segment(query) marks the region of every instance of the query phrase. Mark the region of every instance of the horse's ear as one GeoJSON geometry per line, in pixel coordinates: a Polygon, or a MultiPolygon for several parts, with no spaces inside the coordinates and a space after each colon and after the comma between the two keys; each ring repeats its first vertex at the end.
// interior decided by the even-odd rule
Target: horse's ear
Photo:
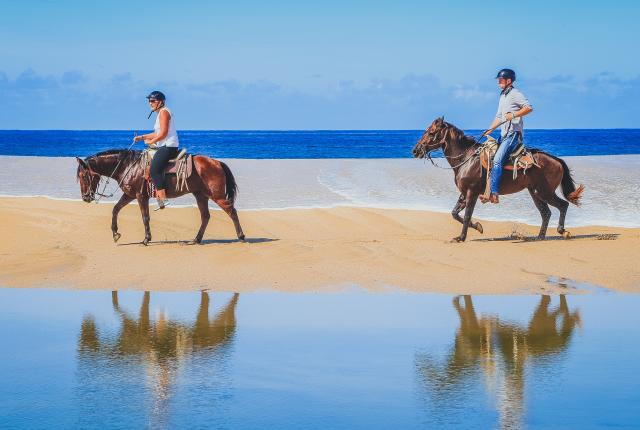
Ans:
{"type": "Polygon", "coordinates": [[[89,167],[86,162],[82,159],[78,157],[76,157],[76,159],[79,165],[84,166],[82,167],[87,168],[89,167]]]}

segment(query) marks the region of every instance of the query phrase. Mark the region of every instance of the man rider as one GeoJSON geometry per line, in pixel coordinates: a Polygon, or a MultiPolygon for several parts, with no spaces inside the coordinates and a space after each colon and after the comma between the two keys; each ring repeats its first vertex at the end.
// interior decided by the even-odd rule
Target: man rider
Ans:
{"type": "Polygon", "coordinates": [[[489,202],[499,204],[499,187],[504,164],[510,154],[523,142],[523,117],[534,110],[524,94],[512,86],[516,79],[516,73],[510,69],[501,69],[497,75],[498,85],[501,91],[497,113],[488,130],[484,132],[482,136],[486,136],[502,123],[501,128],[501,135],[498,141],[499,146],[493,159],[490,176],[490,187],[491,193],[488,199],[484,196],[480,196],[483,203],[489,202]]]}

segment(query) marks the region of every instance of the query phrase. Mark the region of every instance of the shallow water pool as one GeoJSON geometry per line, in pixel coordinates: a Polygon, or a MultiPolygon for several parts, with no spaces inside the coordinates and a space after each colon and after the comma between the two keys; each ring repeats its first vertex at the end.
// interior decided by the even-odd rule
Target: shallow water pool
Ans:
{"type": "Polygon", "coordinates": [[[162,293],[21,289],[0,289],[0,428],[276,428],[280,429],[473,428],[638,428],[640,424],[640,311],[640,295],[592,294],[562,296],[460,296],[350,292],[326,294],[252,293],[243,295],[205,292],[162,293]]]}

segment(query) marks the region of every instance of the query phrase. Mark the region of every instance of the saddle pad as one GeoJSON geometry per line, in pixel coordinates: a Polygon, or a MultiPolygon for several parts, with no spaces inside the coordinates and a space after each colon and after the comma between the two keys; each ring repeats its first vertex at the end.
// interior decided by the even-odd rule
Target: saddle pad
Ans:
{"type": "Polygon", "coordinates": [[[186,163],[186,176],[187,178],[191,176],[193,168],[193,154],[188,154],[176,162],[168,164],[164,172],[166,174],[176,174],[179,167],[181,163],[186,163]]]}
{"type": "MultiPolygon", "coordinates": [[[[535,159],[531,153],[527,152],[527,153],[518,158],[518,170],[524,170],[528,169],[533,166],[537,165],[535,159]]],[[[480,154],[481,162],[483,168],[488,170],[488,155],[486,151],[482,151],[480,154]]],[[[512,160],[510,159],[503,166],[504,170],[512,171],[514,168],[512,160]]]]}

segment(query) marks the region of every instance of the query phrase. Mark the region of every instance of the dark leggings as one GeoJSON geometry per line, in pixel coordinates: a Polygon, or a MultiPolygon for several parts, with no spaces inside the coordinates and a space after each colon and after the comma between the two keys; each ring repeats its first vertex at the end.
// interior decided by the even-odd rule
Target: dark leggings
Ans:
{"type": "Polygon", "coordinates": [[[165,190],[165,179],[164,170],[167,165],[169,160],[176,157],[179,151],[177,147],[160,147],[155,154],[152,160],[150,168],[150,176],[157,190],[165,190]]]}

